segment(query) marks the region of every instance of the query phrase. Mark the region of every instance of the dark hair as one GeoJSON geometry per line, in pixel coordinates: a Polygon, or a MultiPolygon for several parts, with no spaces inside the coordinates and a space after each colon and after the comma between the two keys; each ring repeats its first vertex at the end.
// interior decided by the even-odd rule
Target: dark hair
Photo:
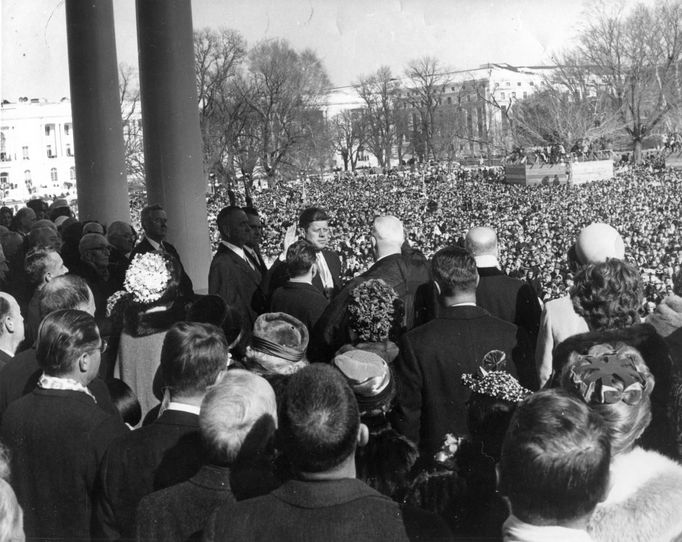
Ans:
{"type": "Polygon", "coordinates": [[[204,392],[208,386],[214,384],[220,371],[226,368],[228,357],[228,348],[224,335],[217,327],[210,324],[183,322],[178,322],[171,327],[165,336],[161,352],[160,368],[164,384],[170,389],[174,396],[204,392]]]}
{"type": "Polygon", "coordinates": [[[441,288],[442,295],[446,296],[450,296],[454,295],[455,291],[468,291],[475,290],[478,276],[475,259],[468,250],[455,246],[450,246],[442,249],[435,253],[432,259],[432,270],[434,279],[441,288]]]}
{"type": "Polygon", "coordinates": [[[312,244],[305,240],[298,240],[291,245],[287,251],[286,258],[286,265],[288,272],[291,277],[297,277],[303,275],[308,272],[316,260],[316,252],[312,244]]]}
{"type": "Polygon", "coordinates": [[[256,216],[260,218],[260,214],[256,208],[250,206],[246,206],[241,208],[247,215],[256,216]]]}
{"type": "Polygon", "coordinates": [[[162,205],[158,204],[153,204],[145,207],[141,210],[140,219],[141,224],[144,226],[144,223],[149,219],[152,212],[157,211],[165,211],[162,205]]]}
{"type": "Polygon", "coordinates": [[[53,311],[43,319],[39,327],[36,354],[37,362],[47,375],[60,376],[71,372],[78,357],[84,352],[97,347],[100,340],[100,335],[94,317],[83,311],[69,309],[53,311]]]}
{"type": "Polygon", "coordinates": [[[47,213],[49,207],[47,203],[43,200],[39,198],[35,198],[30,200],[26,203],[26,207],[30,208],[37,214],[40,212],[47,213]]]}
{"type": "Polygon", "coordinates": [[[216,220],[216,224],[220,230],[221,225],[224,225],[229,215],[236,212],[245,212],[242,208],[238,206],[227,206],[222,208],[218,214],[216,220]]]}
{"type": "Polygon", "coordinates": [[[141,406],[137,397],[131,388],[123,381],[115,378],[106,381],[106,384],[114,406],[121,416],[124,422],[133,427],[137,425],[140,421],[142,416],[141,406]]]}
{"type": "Polygon", "coordinates": [[[67,274],[55,278],[42,287],[39,296],[39,314],[42,319],[52,312],[61,309],[75,309],[89,303],[92,294],[85,280],[77,275],[67,274]]]}
{"type": "MultiPolygon", "coordinates": [[[[11,311],[11,305],[7,298],[3,296],[0,296],[0,320],[1,320],[10,315],[11,311]]],[[[2,331],[0,328],[0,334],[2,331]]]]}
{"type": "Polygon", "coordinates": [[[606,428],[601,417],[583,402],[561,389],[551,389],[537,392],[519,404],[513,417],[503,445],[500,463],[499,489],[510,501],[513,514],[523,521],[531,524],[562,521],[580,518],[592,512],[607,492],[609,480],[610,446],[606,428]]]}
{"type": "Polygon", "coordinates": [[[351,455],[355,449],[360,420],[359,411],[353,392],[343,376],[329,365],[315,364],[303,368],[289,378],[281,406],[279,433],[282,449],[294,468],[301,472],[323,472],[339,465],[351,455]]]}
{"type": "Polygon", "coordinates": [[[473,391],[467,403],[467,425],[472,438],[481,443],[483,453],[495,460],[499,461],[504,438],[516,407],[515,403],[499,398],[474,392],[473,391]]]}
{"type": "Polygon", "coordinates": [[[635,266],[618,259],[610,259],[605,262],[585,266],[575,275],[574,284],[569,291],[576,312],[585,318],[591,330],[601,330],[628,327],[638,322],[638,310],[641,305],[643,297],[643,286],[640,274],[635,266]]]}
{"type": "Polygon", "coordinates": [[[298,227],[304,229],[302,230],[307,230],[312,223],[316,221],[329,221],[329,216],[325,210],[321,208],[315,207],[307,208],[301,212],[298,223],[298,227]]]}
{"type": "Polygon", "coordinates": [[[51,254],[57,252],[53,248],[43,247],[34,247],[26,254],[24,262],[24,269],[32,285],[36,285],[41,283],[43,279],[50,260],[51,254]]]}
{"type": "Polygon", "coordinates": [[[213,294],[198,297],[190,306],[187,311],[187,322],[206,323],[214,325],[222,330],[229,345],[238,339],[241,329],[241,322],[242,320],[240,312],[232,307],[227,305],[221,297],[213,294]]]}

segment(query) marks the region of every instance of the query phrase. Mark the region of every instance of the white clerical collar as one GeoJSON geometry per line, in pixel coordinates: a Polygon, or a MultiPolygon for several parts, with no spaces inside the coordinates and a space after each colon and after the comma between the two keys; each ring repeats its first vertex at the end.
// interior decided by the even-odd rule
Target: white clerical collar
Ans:
{"type": "Polygon", "coordinates": [[[458,303],[450,305],[448,305],[448,307],[452,307],[469,306],[476,306],[476,303],[470,302],[461,302],[463,303],[458,303]]]}
{"type": "Polygon", "coordinates": [[[146,236],[145,237],[146,239],[155,251],[160,251],[164,250],[161,244],[146,236]]]}
{"type": "Polygon", "coordinates": [[[489,268],[494,267],[499,269],[500,268],[498,260],[495,256],[491,255],[483,255],[475,257],[476,266],[479,268],[489,268]]]}
{"type": "Polygon", "coordinates": [[[171,410],[184,412],[199,415],[200,411],[200,406],[191,405],[174,401],[170,401],[166,409],[164,410],[171,410]]]}
{"type": "Polygon", "coordinates": [[[241,257],[241,258],[245,260],[246,256],[243,248],[235,245],[227,241],[223,240],[222,239],[221,243],[241,257]]]}

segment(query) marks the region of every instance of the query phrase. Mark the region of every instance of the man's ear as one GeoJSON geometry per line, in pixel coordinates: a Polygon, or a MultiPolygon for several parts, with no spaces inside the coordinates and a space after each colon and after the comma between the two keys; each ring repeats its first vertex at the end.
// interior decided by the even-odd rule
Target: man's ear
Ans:
{"type": "Polygon", "coordinates": [[[14,332],[14,323],[13,318],[9,315],[7,315],[2,323],[9,332],[12,333],[14,332]]]}
{"type": "Polygon", "coordinates": [[[88,352],[85,352],[81,354],[81,355],[78,359],[78,365],[80,372],[85,373],[87,372],[91,361],[90,356],[88,352]]]}
{"type": "Polygon", "coordinates": [[[368,428],[364,423],[360,423],[358,430],[357,441],[357,447],[363,447],[367,445],[369,438],[369,432],[368,428]]]}

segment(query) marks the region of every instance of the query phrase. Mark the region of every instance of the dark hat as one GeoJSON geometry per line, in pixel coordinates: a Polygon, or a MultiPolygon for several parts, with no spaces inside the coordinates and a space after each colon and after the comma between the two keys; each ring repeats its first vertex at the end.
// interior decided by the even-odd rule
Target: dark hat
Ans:
{"type": "Polygon", "coordinates": [[[50,211],[58,208],[69,207],[68,201],[67,200],[62,198],[58,198],[53,201],[49,207],[50,211]]]}
{"type": "Polygon", "coordinates": [[[395,392],[394,384],[389,366],[383,358],[376,354],[365,350],[353,349],[337,354],[333,359],[332,363],[348,381],[357,399],[361,414],[372,414],[388,411],[395,392]]]}

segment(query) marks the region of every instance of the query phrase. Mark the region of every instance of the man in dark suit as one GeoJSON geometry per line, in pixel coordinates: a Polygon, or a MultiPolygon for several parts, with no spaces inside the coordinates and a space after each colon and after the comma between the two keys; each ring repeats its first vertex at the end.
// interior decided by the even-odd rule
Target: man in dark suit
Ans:
{"type": "Polygon", "coordinates": [[[238,311],[242,318],[242,328],[245,335],[249,334],[258,315],[265,311],[265,302],[261,287],[262,276],[255,266],[247,257],[244,250],[245,243],[251,238],[251,232],[246,214],[241,208],[230,206],[222,209],[217,218],[217,224],[222,240],[211,263],[208,280],[209,286],[209,294],[216,294],[223,298],[226,304],[238,311]]]}
{"type": "Polygon", "coordinates": [[[107,231],[107,239],[111,247],[109,257],[110,271],[113,283],[116,285],[116,290],[121,289],[125,278],[125,274],[129,266],[131,256],[137,237],[134,229],[130,224],[122,221],[116,221],[111,223],[107,231]]]}
{"type": "Polygon", "coordinates": [[[96,233],[87,233],[79,240],[79,249],[80,259],[77,265],[68,271],[85,279],[93,294],[95,301],[96,311],[95,315],[98,320],[103,320],[106,316],[107,299],[116,291],[116,287],[112,282],[109,267],[109,255],[111,247],[103,235],[96,233]]]}
{"type": "MultiPolygon", "coordinates": [[[[316,251],[316,261],[318,272],[313,279],[313,286],[317,287],[330,301],[340,291],[342,283],[341,279],[342,263],[337,253],[327,248],[331,238],[329,224],[329,216],[325,210],[317,207],[312,207],[304,210],[299,217],[298,228],[298,235],[312,244],[316,251]]],[[[264,289],[269,298],[278,287],[284,285],[290,277],[285,262],[287,250],[296,240],[297,232],[294,224],[285,233],[284,250],[282,254],[273,264],[266,278],[264,289]]]]}
{"type": "MultiPolygon", "coordinates": [[[[210,463],[201,467],[200,471],[187,481],[148,495],[141,500],[137,512],[137,540],[180,541],[196,538],[215,509],[221,504],[232,502],[240,498],[239,490],[232,487],[234,482],[239,483],[241,477],[232,471],[233,464],[238,471],[240,466],[264,453],[274,437],[277,420],[276,404],[274,391],[265,379],[251,372],[237,369],[228,371],[224,379],[207,393],[201,405],[200,420],[200,432],[208,454],[210,463]]],[[[250,487],[246,488],[248,496],[256,496],[267,493],[275,487],[273,478],[267,471],[250,470],[250,474],[245,481],[250,487]]]]}
{"type": "Polygon", "coordinates": [[[355,446],[366,444],[368,437],[367,427],[361,424],[357,402],[345,378],[333,367],[314,363],[289,377],[280,410],[279,428],[283,452],[295,471],[296,477],[267,495],[220,506],[208,522],[204,532],[204,540],[277,541],[323,541],[330,542],[355,540],[372,541],[408,541],[399,505],[355,478],[355,446]]]}
{"type": "Polygon", "coordinates": [[[37,359],[43,372],[34,391],[11,404],[3,415],[0,435],[12,454],[12,484],[24,512],[26,536],[31,539],[55,539],[70,540],[91,539],[97,469],[109,443],[127,430],[119,415],[107,413],[98,406],[88,386],[98,373],[101,351],[107,347],[100,337],[94,317],[82,311],[60,310],[52,313],[43,320],[38,338],[37,359]]]}
{"type": "Polygon", "coordinates": [[[267,274],[268,268],[261,254],[260,245],[262,238],[263,226],[261,218],[257,210],[253,207],[244,207],[243,209],[246,214],[249,225],[251,231],[251,235],[244,248],[247,258],[249,258],[263,277],[267,274]]]}
{"type": "Polygon", "coordinates": [[[348,283],[325,311],[319,321],[320,332],[317,337],[312,337],[311,350],[319,361],[329,361],[338,348],[349,341],[347,306],[351,291],[359,284],[369,279],[382,279],[396,291],[404,306],[403,330],[410,330],[418,323],[422,309],[421,293],[430,282],[430,273],[425,259],[404,248],[405,236],[403,226],[398,218],[391,216],[383,216],[375,219],[370,232],[376,261],[372,267],[348,283]]]}
{"type": "Polygon", "coordinates": [[[173,256],[177,261],[181,268],[180,296],[189,299],[194,297],[193,285],[191,280],[184,270],[180,257],[174,246],[165,240],[167,232],[167,216],[165,211],[159,204],[144,207],[141,213],[141,224],[144,231],[144,238],[140,242],[133,250],[130,256],[131,261],[136,254],[141,254],[159,250],[167,253],[173,256]]]}
{"type": "Polygon", "coordinates": [[[273,293],[270,305],[270,312],[283,312],[301,321],[307,328],[310,335],[329,302],[319,289],[313,286],[312,282],[317,273],[316,252],[312,245],[307,240],[299,240],[289,247],[285,261],[291,277],[288,282],[273,293]]]}
{"type": "Polygon", "coordinates": [[[205,460],[198,431],[198,416],[201,403],[208,387],[221,380],[229,352],[223,335],[214,325],[182,322],[174,325],[166,335],[161,353],[160,370],[163,383],[170,390],[170,403],[156,421],[119,438],[112,443],[103,461],[98,475],[101,489],[97,504],[98,535],[112,540],[135,537],[135,513],[141,498],[153,492],[187,480],[197,472],[205,460]]]}
{"type": "Polygon", "coordinates": [[[494,317],[476,305],[476,287],[478,276],[474,259],[468,251],[459,247],[447,247],[436,253],[432,261],[433,277],[441,296],[443,306],[437,318],[405,334],[401,340],[400,353],[394,364],[398,383],[397,403],[393,413],[393,423],[397,430],[418,444],[425,457],[432,457],[441,447],[446,434],[467,435],[466,406],[470,393],[461,381],[461,374],[476,372],[486,358],[506,358],[509,373],[534,375],[534,366],[525,332],[514,325],[494,317]]]}
{"type": "MultiPolygon", "coordinates": [[[[39,321],[56,310],[70,309],[82,311],[94,316],[95,312],[94,298],[84,279],[75,275],[67,274],[55,278],[44,285],[39,294],[39,321]]],[[[31,347],[16,354],[0,371],[0,418],[12,402],[32,392],[35,388],[42,374],[42,370],[38,362],[35,344],[31,347]]],[[[108,412],[113,413],[117,412],[113,405],[106,385],[102,379],[94,378],[88,385],[89,390],[95,396],[97,406],[108,412]]]]}
{"type": "Polygon", "coordinates": [[[498,241],[496,233],[491,227],[475,227],[468,231],[465,240],[466,248],[471,252],[475,259],[480,280],[476,292],[476,303],[494,316],[517,325],[526,331],[533,347],[537,339],[539,329],[542,310],[537,294],[531,285],[521,280],[510,277],[501,270],[498,258],[498,241]]]}

